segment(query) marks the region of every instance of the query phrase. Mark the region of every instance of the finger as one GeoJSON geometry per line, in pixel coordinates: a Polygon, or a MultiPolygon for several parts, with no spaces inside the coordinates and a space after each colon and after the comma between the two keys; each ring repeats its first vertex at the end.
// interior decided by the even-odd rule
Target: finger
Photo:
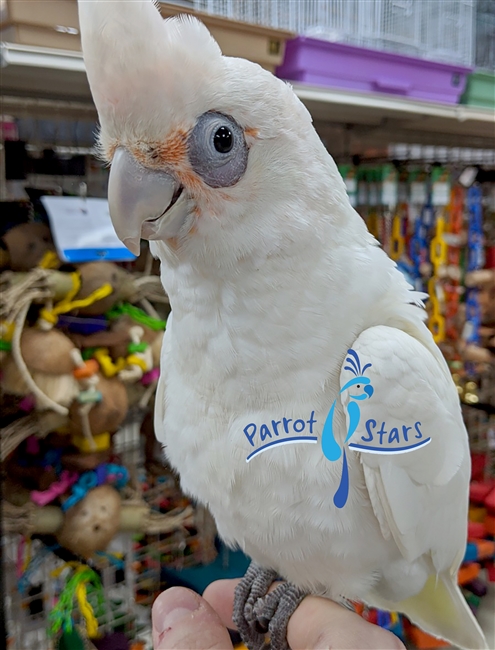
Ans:
{"type": "Polygon", "coordinates": [[[289,621],[287,637],[291,650],[325,650],[331,648],[339,648],[339,650],[354,650],[358,648],[362,650],[404,650],[404,646],[396,636],[378,626],[369,623],[355,613],[327,599],[312,596],[304,599],[294,613],[289,621]]]}
{"type": "MultiPolygon", "coordinates": [[[[330,600],[311,596],[304,599],[292,616],[289,622],[287,639],[292,650],[324,650],[328,648],[339,648],[339,650],[354,650],[358,648],[365,650],[403,650],[404,646],[395,635],[369,623],[359,616],[330,600]]],[[[204,597],[217,612],[225,626],[235,629],[232,619],[232,612],[235,588],[240,580],[222,580],[213,583],[205,590],[204,597]]]]}
{"type": "MultiPolygon", "coordinates": [[[[203,593],[203,596],[209,603],[217,613],[225,626],[233,630],[238,629],[232,619],[235,587],[239,584],[240,579],[226,579],[216,581],[210,584],[203,593]]],[[[273,590],[281,583],[277,581],[270,586],[268,593],[273,590]]]]}
{"type": "Polygon", "coordinates": [[[191,590],[180,587],[173,587],[160,594],[153,605],[152,611],[153,641],[154,650],[232,650],[233,647],[227,630],[216,613],[206,601],[191,590]]]}
{"type": "Polygon", "coordinates": [[[236,579],[225,579],[216,581],[210,584],[203,593],[203,597],[213,608],[217,613],[225,626],[233,630],[237,629],[232,619],[235,587],[239,584],[240,580],[236,579]]]}

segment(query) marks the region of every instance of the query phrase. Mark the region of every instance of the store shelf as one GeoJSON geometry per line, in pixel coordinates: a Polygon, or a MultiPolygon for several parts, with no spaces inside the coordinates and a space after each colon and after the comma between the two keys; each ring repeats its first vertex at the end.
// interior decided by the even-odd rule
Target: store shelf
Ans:
{"type": "MultiPolygon", "coordinates": [[[[32,98],[75,100],[91,102],[91,95],[86,75],[82,52],[23,45],[4,42],[0,44],[1,92],[3,96],[28,96],[32,98]]],[[[2,105],[2,111],[6,113],[6,108],[2,105]]]]}
{"type": "Polygon", "coordinates": [[[292,87],[311,113],[320,132],[325,133],[326,128],[336,124],[354,125],[356,132],[364,136],[371,136],[378,141],[384,138],[405,142],[424,143],[435,145],[477,147],[490,149],[495,147],[495,113],[488,109],[458,105],[451,105],[409,100],[387,95],[362,93],[344,90],[321,88],[294,83],[292,87]]]}
{"type": "MultiPolygon", "coordinates": [[[[382,143],[393,141],[423,143],[438,145],[495,148],[495,114],[492,110],[462,105],[448,105],[409,100],[381,94],[371,94],[308,86],[295,83],[293,88],[312,114],[315,124],[323,138],[331,136],[336,125],[341,129],[343,124],[367,142],[382,143]]],[[[57,104],[50,104],[50,110],[54,110],[56,105],[67,116],[74,111],[82,111],[94,118],[95,113],[86,76],[82,54],[78,52],[7,43],[2,43],[0,52],[2,71],[3,112],[35,116],[46,113],[47,105],[37,100],[58,100],[57,104]],[[29,97],[30,102],[18,98],[29,97]]]]}

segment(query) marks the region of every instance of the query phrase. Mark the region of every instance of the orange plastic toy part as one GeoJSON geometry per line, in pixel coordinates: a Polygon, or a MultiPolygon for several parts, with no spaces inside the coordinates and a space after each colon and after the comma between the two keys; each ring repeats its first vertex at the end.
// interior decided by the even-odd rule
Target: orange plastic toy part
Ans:
{"type": "Polygon", "coordinates": [[[97,373],[99,369],[99,363],[94,359],[87,359],[83,365],[78,367],[74,369],[73,374],[76,379],[81,379],[90,377],[97,373]]]}
{"type": "Polygon", "coordinates": [[[495,555],[495,542],[487,540],[477,540],[473,543],[476,545],[478,554],[477,557],[478,560],[482,560],[486,559],[491,558],[495,555]]]}
{"type": "Polygon", "coordinates": [[[487,535],[494,536],[495,536],[495,516],[489,515],[487,515],[484,521],[485,528],[487,535]]]}
{"type": "Polygon", "coordinates": [[[421,650],[426,649],[432,649],[436,648],[449,647],[450,644],[442,640],[436,638],[424,632],[415,626],[411,626],[409,630],[409,634],[410,638],[416,647],[421,650]]]}
{"type": "Polygon", "coordinates": [[[481,564],[472,562],[474,563],[465,563],[459,570],[458,575],[458,581],[459,585],[463,585],[468,583],[474,580],[479,574],[481,569],[481,564]]]}
{"type": "Polygon", "coordinates": [[[357,614],[361,616],[363,614],[364,610],[364,606],[362,603],[353,601],[352,603],[354,607],[357,614]]]}

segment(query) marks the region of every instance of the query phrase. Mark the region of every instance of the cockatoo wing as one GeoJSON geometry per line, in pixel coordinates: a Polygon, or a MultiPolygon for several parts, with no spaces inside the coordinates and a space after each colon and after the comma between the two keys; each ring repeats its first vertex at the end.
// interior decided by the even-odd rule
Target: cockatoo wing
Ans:
{"type": "MultiPolygon", "coordinates": [[[[382,606],[402,611],[429,632],[471,648],[483,648],[485,643],[483,635],[457,587],[457,571],[465,551],[470,463],[467,433],[463,423],[458,396],[446,363],[427,332],[421,333],[423,341],[393,327],[377,326],[364,330],[352,347],[361,370],[371,363],[361,374],[369,379],[374,392],[370,397],[359,402],[360,416],[359,425],[349,441],[349,455],[359,454],[370,499],[385,538],[393,537],[403,557],[410,563],[420,560],[430,567],[431,575],[421,594],[398,603],[381,601],[382,606]]],[[[345,386],[356,372],[355,365],[345,362],[341,374],[341,387],[345,386]]],[[[341,400],[347,414],[353,390],[342,391],[341,400]]]]}
{"type": "MultiPolygon", "coordinates": [[[[392,535],[405,558],[411,561],[431,551],[435,569],[441,570],[450,566],[465,541],[466,521],[460,516],[450,524],[450,531],[439,527],[425,516],[425,511],[439,509],[443,500],[450,500],[456,497],[444,488],[451,483],[457,485],[456,476],[468,472],[469,455],[467,435],[462,419],[457,392],[443,364],[422,342],[400,330],[384,326],[377,326],[364,331],[356,341],[352,348],[359,358],[362,369],[367,364],[372,364],[362,373],[370,380],[373,392],[370,398],[360,402],[360,420],[356,431],[349,441],[351,453],[359,453],[374,510],[386,537],[392,535]],[[445,545],[445,537],[453,537],[452,543],[445,545]],[[445,554],[450,555],[446,563],[444,559],[445,554]]],[[[352,376],[347,362],[341,372],[341,386],[345,385],[352,376]]],[[[342,393],[341,399],[346,408],[350,401],[352,389],[342,393]]],[[[460,493],[457,497],[466,501],[466,494],[460,493]]]]}

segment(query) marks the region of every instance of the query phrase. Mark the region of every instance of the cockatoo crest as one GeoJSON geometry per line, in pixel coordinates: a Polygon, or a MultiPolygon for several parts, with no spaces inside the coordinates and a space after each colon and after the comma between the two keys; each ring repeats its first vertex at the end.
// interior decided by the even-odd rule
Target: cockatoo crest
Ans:
{"type": "Polygon", "coordinates": [[[159,140],[168,134],[164,130],[181,120],[191,119],[209,103],[208,81],[222,73],[223,61],[220,49],[204,25],[194,17],[184,16],[163,20],[153,2],[146,0],[129,2],[80,2],[80,17],[83,51],[90,84],[101,122],[102,151],[106,157],[111,152],[112,144],[126,138],[133,141],[144,137],[147,141],[159,140]]]}

